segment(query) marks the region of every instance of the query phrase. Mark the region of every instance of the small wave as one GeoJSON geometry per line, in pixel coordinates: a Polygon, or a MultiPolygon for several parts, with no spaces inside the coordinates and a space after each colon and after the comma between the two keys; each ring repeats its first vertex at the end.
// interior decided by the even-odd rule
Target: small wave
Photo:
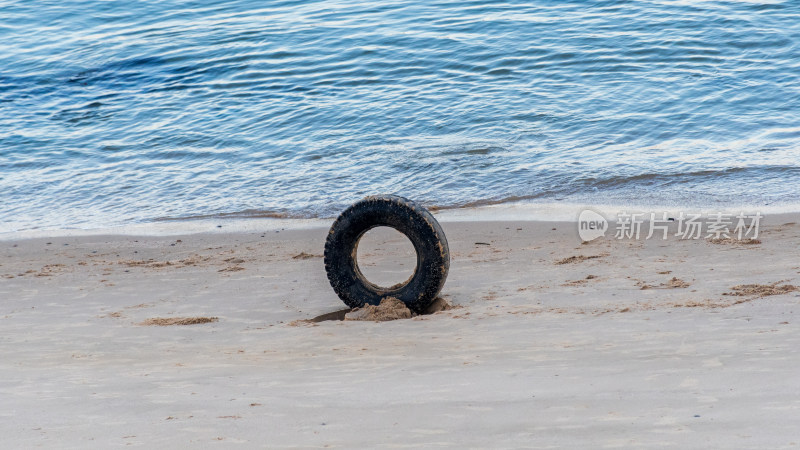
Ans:
{"type": "Polygon", "coordinates": [[[190,214],[172,217],[157,217],[151,220],[155,222],[193,221],[194,220],[221,219],[296,219],[317,218],[315,215],[309,214],[282,212],[251,209],[233,212],[224,212],[208,214],[198,214],[194,215],[190,214]]]}

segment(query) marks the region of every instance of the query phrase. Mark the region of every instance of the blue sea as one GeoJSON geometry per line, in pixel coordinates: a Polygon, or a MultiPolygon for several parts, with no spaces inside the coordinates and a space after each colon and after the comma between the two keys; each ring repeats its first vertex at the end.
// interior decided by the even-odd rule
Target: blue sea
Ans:
{"type": "Polygon", "coordinates": [[[800,3],[796,1],[504,1],[466,0],[310,1],[0,0],[0,228],[4,231],[100,227],[202,217],[330,217],[365,194],[398,193],[431,206],[452,207],[507,202],[588,203],[654,205],[783,205],[800,211],[800,3]]]}

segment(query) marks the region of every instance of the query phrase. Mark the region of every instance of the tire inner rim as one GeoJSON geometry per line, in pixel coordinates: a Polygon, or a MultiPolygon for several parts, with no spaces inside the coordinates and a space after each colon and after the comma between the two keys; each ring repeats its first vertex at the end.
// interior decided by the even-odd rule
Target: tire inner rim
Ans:
{"type": "MultiPolygon", "coordinates": [[[[420,253],[410,238],[405,234],[391,226],[379,225],[365,230],[357,239],[352,253],[356,271],[361,276],[363,280],[374,288],[379,290],[390,291],[402,288],[410,282],[417,273],[421,262],[420,253]],[[404,240],[402,247],[405,248],[406,244],[414,249],[415,259],[415,263],[413,271],[405,280],[390,286],[382,286],[371,281],[361,269],[358,256],[359,250],[359,246],[366,235],[371,231],[378,229],[385,229],[394,231],[392,238],[395,238],[394,234],[401,236],[404,240]]],[[[373,235],[370,239],[377,239],[373,235]]],[[[390,258],[392,255],[388,255],[390,258]]]]}

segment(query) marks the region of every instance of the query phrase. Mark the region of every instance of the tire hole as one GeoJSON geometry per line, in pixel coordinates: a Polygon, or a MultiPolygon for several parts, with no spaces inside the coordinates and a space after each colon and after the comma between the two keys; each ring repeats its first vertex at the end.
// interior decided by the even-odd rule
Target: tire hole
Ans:
{"type": "Polygon", "coordinates": [[[360,271],[369,282],[382,288],[389,288],[407,282],[414,274],[417,262],[417,253],[412,243],[405,235],[390,227],[376,227],[366,232],[361,238],[358,243],[356,262],[360,271]]]}

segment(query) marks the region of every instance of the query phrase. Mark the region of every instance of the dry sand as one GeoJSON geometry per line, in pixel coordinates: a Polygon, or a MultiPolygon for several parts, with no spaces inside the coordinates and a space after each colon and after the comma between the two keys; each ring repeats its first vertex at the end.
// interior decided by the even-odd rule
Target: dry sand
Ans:
{"type": "MultiPolygon", "coordinates": [[[[343,321],[343,305],[329,287],[320,257],[327,228],[281,230],[282,221],[265,221],[260,232],[191,234],[168,237],[106,236],[60,237],[0,241],[0,400],[0,426],[5,448],[105,448],[125,445],[170,448],[243,445],[247,447],[375,447],[379,446],[589,448],[642,447],[695,448],[795,448],[800,446],[800,322],[793,314],[800,311],[800,223],[795,216],[769,216],[757,243],[662,240],[622,241],[607,238],[580,244],[575,224],[563,222],[442,222],[453,254],[450,275],[442,295],[455,309],[391,322],[343,321]],[[149,321],[180,322],[189,318],[208,318],[207,323],[178,326],[141,326],[149,321]],[[328,313],[330,318],[305,326],[289,325],[328,313]]],[[[404,272],[379,251],[401,252],[401,243],[390,239],[377,245],[362,264],[397,279],[404,272]]]]}

